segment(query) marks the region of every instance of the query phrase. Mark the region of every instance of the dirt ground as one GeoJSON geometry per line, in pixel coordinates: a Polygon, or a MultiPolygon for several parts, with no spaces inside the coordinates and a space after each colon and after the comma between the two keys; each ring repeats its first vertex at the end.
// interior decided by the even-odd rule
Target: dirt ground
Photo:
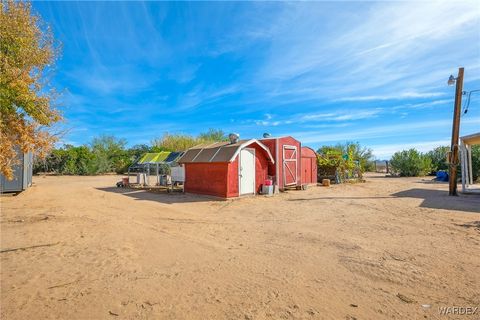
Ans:
{"type": "Polygon", "coordinates": [[[439,315],[440,307],[480,307],[480,196],[447,197],[447,185],[419,178],[386,178],[380,175],[369,175],[366,183],[310,188],[306,191],[291,191],[269,198],[260,196],[224,201],[198,196],[178,194],[160,194],[138,190],[115,188],[116,176],[80,177],[34,177],[34,187],[17,196],[1,196],[1,319],[425,319],[480,319],[480,309],[473,315],[439,315]],[[24,250],[4,251],[29,246],[24,250]]]}

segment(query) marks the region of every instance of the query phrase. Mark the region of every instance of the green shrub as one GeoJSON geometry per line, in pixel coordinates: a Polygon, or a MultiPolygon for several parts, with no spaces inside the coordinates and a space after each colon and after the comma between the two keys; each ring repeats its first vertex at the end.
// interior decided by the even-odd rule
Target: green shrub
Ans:
{"type": "Polygon", "coordinates": [[[396,152],[392,157],[390,161],[390,165],[392,173],[407,177],[423,176],[430,173],[432,167],[432,163],[430,158],[426,155],[419,152],[415,149],[403,150],[405,151],[396,152]]]}
{"type": "Polygon", "coordinates": [[[33,170],[34,173],[43,172],[49,172],[67,175],[87,175],[95,173],[92,168],[93,164],[93,155],[88,147],[84,146],[76,147],[70,145],[66,145],[61,148],[52,150],[50,154],[44,159],[35,158],[33,170]]]}
{"type": "Polygon", "coordinates": [[[99,136],[101,137],[94,138],[91,143],[91,148],[93,155],[93,169],[96,174],[115,172],[118,173],[123,173],[131,163],[129,156],[125,149],[126,141],[123,139],[119,139],[113,136],[99,136]]]}
{"type": "MultiPolygon", "coordinates": [[[[53,149],[48,156],[44,159],[35,158],[33,169],[33,173],[46,172],[69,175],[91,175],[116,172],[117,173],[122,173],[126,172],[129,166],[142,155],[148,152],[173,151],[182,151],[200,143],[223,141],[227,139],[226,135],[221,130],[209,129],[208,131],[200,134],[197,137],[188,135],[176,134],[165,134],[160,138],[153,141],[153,146],[149,146],[144,144],[136,145],[128,149],[126,147],[126,141],[112,136],[100,136],[93,139],[90,144],[77,147],[70,145],[65,145],[61,148],[53,149]]],[[[169,167],[161,166],[161,173],[168,173],[169,167]]]]}
{"type": "Polygon", "coordinates": [[[362,178],[362,173],[373,169],[373,163],[372,161],[373,157],[371,149],[361,146],[357,141],[356,143],[350,142],[346,142],[346,143],[333,146],[323,146],[317,150],[318,155],[317,157],[317,161],[319,172],[330,172],[334,168],[335,168],[341,180],[352,178],[362,178]]]}
{"type": "Polygon", "coordinates": [[[449,169],[449,167],[447,163],[447,154],[450,150],[450,147],[446,146],[440,146],[426,153],[426,156],[430,158],[432,165],[432,173],[435,173],[439,171],[444,170],[444,171],[449,169]]]}
{"type": "Polygon", "coordinates": [[[472,146],[472,172],[473,180],[476,181],[477,181],[480,176],[480,145],[476,145],[472,146]]]}

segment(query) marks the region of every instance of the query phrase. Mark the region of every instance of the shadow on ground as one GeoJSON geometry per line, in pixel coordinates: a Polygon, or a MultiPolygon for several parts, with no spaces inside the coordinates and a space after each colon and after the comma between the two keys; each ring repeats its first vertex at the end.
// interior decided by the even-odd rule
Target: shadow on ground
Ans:
{"type": "Polygon", "coordinates": [[[414,182],[416,183],[425,184],[433,184],[448,185],[448,181],[439,181],[432,178],[433,179],[423,179],[419,181],[414,182]]]}
{"type": "Polygon", "coordinates": [[[328,197],[324,197],[304,198],[298,198],[288,199],[288,201],[302,201],[323,200],[353,200],[372,199],[391,199],[396,197],[390,196],[359,196],[339,197],[334,197],[330,196],[328,197]]]}
{"type": "Polygon", "coordinates": [[[198,202],[209,202],[214,201],[223,202],[226,200],[219,198],[210,196],[187,194],[176,191],[168,194],[166,190],[154,190],[138,189],[127,188],[107,187],[104,188],[96,188],[97,190],[119,194],[131,197],[138,200],[152,201],[167,204],[181,203],[198,202]]]}
{"type": "Polygon", "coordinates": [[[480,213],[480,195],[473,195],[461,194],[455,197],[448,196],[448,192],[441,190],[424,189],[418,188],[413,188],[411,189],[395,193],[388,196],[364,196],[344,197],[340,196],[336,197],[331,196],[327,197],[299,198],[290,199],[287,201],[301,201],[324,200],[351,200],[374,199],[384,199],[407,198],[414,198],[423,199],[423,201],[420,205],[420,207],[439,209],[454,210],[480,213]]]}
{"type": "Polygon", "coordinates": [[[461,194],[458,196],[449,196],[448,191],[442,190],[423,189],[419,188],[414,188],[412,189],[392,194],[392,196],[397,197],[417,198],[424,199],[420,206],[421,207],[452,210],[466,211],[480,213],[480,196],[476,195],[471,195],[461,194]]]}
{"type": "Polygon", "coordinates": [[[472,221],[472,222],[461,224],[454,224],[457,226],[462,227],[468,229],[474,229],[480,232],[480,221],[472,221]]]}

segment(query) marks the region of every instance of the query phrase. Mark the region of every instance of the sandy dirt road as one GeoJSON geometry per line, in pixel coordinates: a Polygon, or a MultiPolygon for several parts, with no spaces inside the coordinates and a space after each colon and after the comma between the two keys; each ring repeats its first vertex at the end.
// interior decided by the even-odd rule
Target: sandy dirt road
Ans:
{"type": "Polygon", "coordinates": [[[440,315],[438,308],[451,306],[480,307],[480,196],[447,197],[447,185],[418,178],[387,178],[377,175],[369,175],[366,183],[312,188],[306,191],[290,191],[271,198],[258,196],[230,201],[220,201],[198,196],[178,194],[169,195],[113,187],[119,176],[81,177],[34,177],[34,187],[16,197],[1,197],[1,250],[38,246],[22,250],[1,252],[1,319],[426,319],[480,319],[480,310],[473,316],[440,315]]]}

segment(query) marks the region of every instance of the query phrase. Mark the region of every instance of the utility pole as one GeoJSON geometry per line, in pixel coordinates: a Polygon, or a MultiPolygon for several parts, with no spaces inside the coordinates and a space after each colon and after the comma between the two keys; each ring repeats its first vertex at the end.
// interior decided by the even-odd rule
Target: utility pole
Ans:
{"type": "Polygon", "coordinates": [[[458,155],[458,144],[459,138],[460,120],[461,112],[462,94],[463,86],[464,68],[460,66],[456,80],[456,86],[454,107],[454,111],[452,131],[451,147],[449,171],[449,196],[457,196],[457,177],[458,155]]]}

